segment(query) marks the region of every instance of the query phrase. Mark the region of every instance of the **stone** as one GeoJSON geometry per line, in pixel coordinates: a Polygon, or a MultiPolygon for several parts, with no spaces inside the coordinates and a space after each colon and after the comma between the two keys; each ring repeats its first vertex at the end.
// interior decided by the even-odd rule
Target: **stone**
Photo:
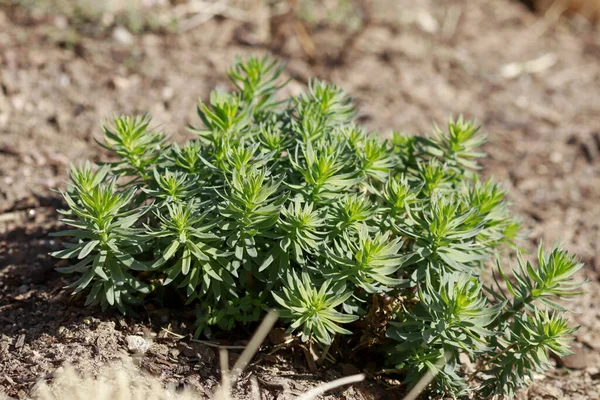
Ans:
{"type": "Polygon", "coordinates": [[[139,354],[144,354],[150,347],[150,343],[144,338],[140,336],[134,335],[130,335],[126,337],[127,348],[129,352],[139,354]]]}
{"type": "Polygon", "coordinates": [[[112,36],[114,40],[118,43],[122,45],[129,45],[133,44],[134,40],[134,36],[125,28],[121,26],[117,26],[114,30],[112,36]]]}
{"type": "Polygon", "coordinates": [[[587,369],[589,361],[587,354],[587,350],[580,344],[574,344],[570,349],[574,354],[558,359],[557,362],[559,366],[564,367],[571,369],[578,370],[587,369]]]}

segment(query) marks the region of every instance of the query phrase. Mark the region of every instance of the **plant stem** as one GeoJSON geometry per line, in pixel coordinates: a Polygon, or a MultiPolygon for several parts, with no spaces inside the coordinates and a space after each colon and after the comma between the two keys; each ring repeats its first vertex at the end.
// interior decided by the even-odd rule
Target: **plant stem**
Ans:
{"type": "Polygon", "coordinates": [[[490,329],[495,328],[500,324],[506,321],[524,308],[527,304],[531,303],[534,299],[534,298],[531,294],[523,300],[517,303],[510,309],[504,312],[504,313],[494,320],[494,322],[487,327],[490,329]]]}
{"type": "Polygon", "coordinates": [[[517,345],[516,341],[510,345],[500,352],[498,353],[493,357],[486,361],[471,374],[467,380],[467,383],[471,381],[475,378],[477,374],[481,373],[484,369],[486,367],[491,363],[493,362],[517,345]]]}
{"type": "MultiPolygon", "coordinates": [[[[496,327],[500,324],[506,321],[524,308],[526,304],[531,303],[534,299],[532,295],[530,295],[521,301],[516,303],[512,308],[506,311],[500,316],[491,324],[487,328],[492,329],[496,327]]],[[[469,382],[475,378],[477,374],[481,373],[488,365],[496,360],[514,347],[517,343],[515,342],[510,345],[490,359],[486,361],[471,374],[467,380],[469,382]]]]}

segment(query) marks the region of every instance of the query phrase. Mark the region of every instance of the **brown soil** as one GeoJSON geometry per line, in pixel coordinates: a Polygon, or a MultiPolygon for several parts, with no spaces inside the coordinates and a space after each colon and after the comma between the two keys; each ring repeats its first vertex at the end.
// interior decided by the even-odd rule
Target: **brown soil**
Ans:
{"type": "MultiPolygon", "coordinates": [[[[62,25],[59,19],[35,18],[19,9],[0,8],[0,393],[21,398],[65,362],[74,363],[84,372],[96,372],[99,365],[127,352],[126,335],[141,334],[153,338],[153,345],[140,362],[144,368],[170,383],[189,386],[208,393],[219,377],[213,350],[194,343],[196,351],[186,351],[186,345],[165,337],[159,326],[185,334],[190,332],[189,320],[161,309],[152,309],[140,321],[81,307],[60,289],[68,280],[53,270],[57,263],[46,255],[60,244],[46,235],[59,228],[56,210],[62,203],[50,189],[64,186],[68,163],[107,157],[92,140],[99,137],[99,121],[116,113],[152,113],[155,123],[178,139],[184,138],[186,123],[195,123],[194,102],[218,85],[227,85],[224,72],[235,56],[274,51],[287,61],[294,77],[288,90],[299,90],[311,75],[333,81],[354,95],[362,114],[362,123],[385,134],[392,129],[413,132],[429,132],[432,121],[443,123],[451,113],[477,119],[490,134],[485,173],[508,187],[515,214],[520,214],[529,233],[524,247],[533,250],[540,240],[552,245],[560,237],[565,248],[580,255],[586,266],[580,276],[591,279],[585,294],[569,305],[577,312],[572,323],[581,325],[574,348],[576,355],[556,362],[561,368],[538,380],[520,396],[529,399],[600,399],[600,248],[600,70],[600,32],[580,20],[556,22],[533,15],[521,4],[497,0],[408,0],[400,2],[380,0],[370,5],[363,28],[356,31],[323,23],[314,25],[307,36],[299,35],[285,16],[271,19],[271,39],[265,39],[254,24],[218,16],[182,34],[143,33],[134,37],[132,45],[108,37],[79,36],[74,46],[55,38],[62,25]]],[[[353,371],[348,365],[310,374],[301,355],[260,355],[253,369],[270,398],[277,398],[285,384],[299,390],[353,371]]],[[[397,398],[399,392],[368,384],[332,394],[335,398],[397,398]]]]}

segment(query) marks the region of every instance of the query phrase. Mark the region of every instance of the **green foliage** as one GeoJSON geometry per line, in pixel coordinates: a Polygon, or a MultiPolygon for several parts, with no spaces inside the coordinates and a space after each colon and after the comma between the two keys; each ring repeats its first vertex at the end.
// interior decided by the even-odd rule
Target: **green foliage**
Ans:
{"type": "Polygon", "coordinates": [[[91,286],[86,303],[90,305],[114,306],[124,312],[128,304],[137,304],[139,296],[149,292],[148,285],[137,280],[131,273],[135,271],[144,271],[148,269],[147,265],[135,259],[133,255],[138,255],[147,249],[147,238],[142,228],[132,227],[148,210],[149,206],[132,207],[131,203],[135,195],[135,188],[130,188],[120,192],[115,191],[116,180],[112,179],[107,183],[103,182],[109,168],[102,168],[93,174],[88,163],[80,169],[72,168],[70,176],[74,184],[69,191],[61,193],[69,207],[69,211],[63,211],[63,223],[76,229],[63,231],[52,235],[59,236],[69,236],[75,239],[72,243],[67,244],[65,249],[52,253],[53,257],[67,259],[77,259],[77,264],[57,269],[65,273],[80,273],[81,277],[67,288],[74,288],[74,293],[78,293],[91,286]]]}
{"type": "Polygon", "coordinates": [[[352,332],[337,325],[352,322],[360,317],[353,315],[349,315],[336,311],[336,307],[338,307],[352,296],[352,292],[342,290],[340,294],[330,290],[331,280],[325,281],[317,291],[309,274],[304,272],[301,279],[295,274],[288,275],[287,280],[283,288],[283,297],[273,293],[274,299],[284,308],[280,316],[284,319],[293,321],[290,326],[291,332],[302,326],[302,340],[306,341],[313,335],[320,342],[326,345],[331,344],[332,338],[336,333],[343,334],[351,334],[352,332]]]}
{"type": "Polygon", "coordinates": [[[476,174],[483,139],[474,123],[450,119],[446,133],[436,127],[431,137],[394,134],[389,142],[355,124],[353,103],[339,87],[313,80],[306,93],[283,100],[279,95],[283,70],[277,61],[267,57],[238,60],[228,73],[236,92],[213,92],[208,103],[200,103],[197,110],[203,127],[190,129],[197,137],[181,146],[167,143],[163,134],[149,131],[150,118],[116,117],[113,126],[104,126],[105,146],[118,158],[94,171],[89,164],[71,169],[63,222],[72,228],[58,234],[73,238],[54,257],[73,259],[73,264],[59,270],[79,277],[70,287],[87,295],[87,302],[130,312],[147,298],[176,294],[197,309],[196,335],[209,335],[259,320],[266,310],[278,308],[291,333],[296,331],[300,340],[327,347],[336,339],[343,346],[345,335],[361,335],[372,315],[391,316],[375,344],[388,351],[387,362],[395,367],[408,384],[414,384],[427,370],[439,373],[430,390],[451,396],[509,394],[526,384],[532,373],[549,369],[547,350],[564,356],[572,330],[553,311],[567,311],[556,299],[578,295],[580,283],[571,280],[581,264],[559,247],[546,254],[540,245],[537,267],[519,258],[519,267],[509,274],[497,260],[496,285],[486,287],[481,275],[502,245],[515,246],[519,223],[510,215],[504,191],[492,181],[482,182],[476,174]],[[477,366],[477,373],[467,377],[461,368],[460,355],[465,353],[477,366]],[[384,313],[378,308],[383,298],[395,307],[384,313]]]}
{"type": "Polygon", "coordinates": [[[552,367],[549,358],[549,352],[561,357],[572,354],[569,350],[569,343],[573,340],[571,335],[576,329],[568,329],[568,321],[556,314],[550,314],[546,311],[540,311],[529,314],[521,314],[517,316],[506,331],[505,335],[500,339],[494,353],[488,353],[490,368],[486,373],[491,377],[484,380],[481,392],[485,397],[497,394],[513,397],[516,390],[525,385],[532,379],[534,372],[543,373],[552,367]]]}

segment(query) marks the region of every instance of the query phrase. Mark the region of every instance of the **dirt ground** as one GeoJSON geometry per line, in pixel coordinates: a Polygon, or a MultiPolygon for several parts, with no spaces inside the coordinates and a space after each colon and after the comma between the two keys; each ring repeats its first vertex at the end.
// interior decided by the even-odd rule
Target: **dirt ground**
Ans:
{"type": "MultiPolygon", "coordinates": [[[[197,97],[205,98],[214,86],[227,86],[225,71],[235,56],[273,52],[287,61],[293,79],[288,90],[300,90],[313,75],[339,84],[356,98],[364,125],[385,134],[391,131],[429,132],[433,121],[442,124],[452,114],[475,118],[489,134],[485,175],[493,177],[508,189],[514,212],[522,216],[529,238],[522,244],[531,251],[542,239],[549,245],[560,239],[567,249],[578,254],[587,265],[579,277],[590,279],[586,293],[569,305],[577,312],[572,323],[581,325],[573,348],[575,355],[556,362],[560,368],[536,379],[533,386],[519,395],[524,399],[600,399],[600,177],[600,32],[580,19],[560,20],[533,14],[521,4],[504,0],[382,0],[370,2],[356,28],[322,21],[313,24],[304,36],[285,14],[271,18],[256,10],[256,18],[215,17],[184,33],[148,32],[133,36],[122,34],[80,34],[75,41],[60,38],[66,22],[62,17],[36,16],[13,7],[0,6],[0,392],[20,399],[65,363],[75,363],[79,371],[94,373],[100,364],[128,354],[126,336],[138,334],[153,339],[151,348],[138,362],[153,375],[178,386],[189,386],[207,395],[219,379],[214,349],[205,345],[166,337],[160,326],[185,335],[192,329],[186,315],[153,308],[139,321],[74,305],[60,288],[68,281],[53,269],[57,263],[46,254],[61,245],[46,235],[59,228],[56,210],[62,203],[50,188],[64,187],[68,163],[107,157],[93,141],[100,136],[99,121],[116,113],[151,113],[154,121],[177,139],[186,138],[185,125],[198,122],[193,111],[197,97]],[[270,36],[261,31],[262,21],[270,21],[270,36]]],[[[311,374],[301,354],[286,352],[260,355],[252,368],[267,398],[281,398],[285,386],[297,391],[357,370],[348,363],[311,374]]],[[[332,393],[327,397],[351,399],[398,398],[403,391],[372,382],[332,393]]],[[[242,396],[248,389],[242,381],[238,387],[242,396]]]]}

